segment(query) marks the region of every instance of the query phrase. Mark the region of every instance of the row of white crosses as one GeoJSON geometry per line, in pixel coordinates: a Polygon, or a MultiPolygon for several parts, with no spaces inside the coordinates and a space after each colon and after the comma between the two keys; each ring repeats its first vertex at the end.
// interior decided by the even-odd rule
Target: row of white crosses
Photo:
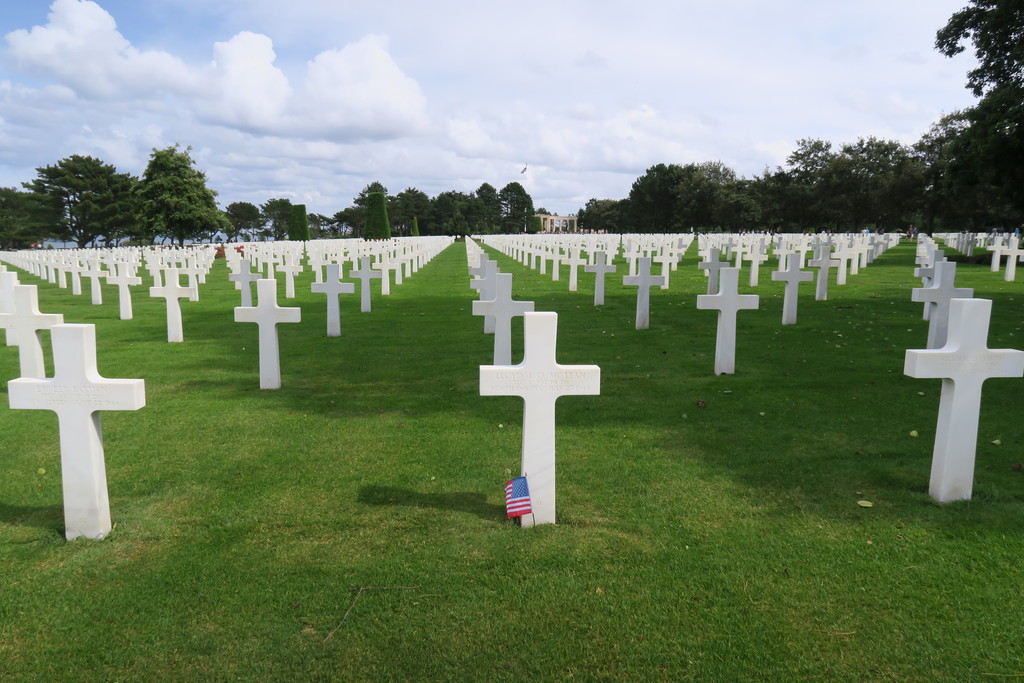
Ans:
{"type": "MultiPolygon", "coordinates": [[[[273,253],[279,249],[282,262],[297,264],[290,271],[292,277],[300,272],[302,267],[297,259],[296,245],[302,243],[282,243],[271,247],[266,244],[240,245],[241,249],[233,249],[227,263],[233,272],[228,276],[241,290],[241,305],[233,310],[236,322],[256,323],[258,327],[260,389],[279,389],[281,385],[280,359],[278,325],[284,323],[297,323],[301,321],[301,309],[294,307],[280,307],[277,301],[278,287],[276,277],[261,278],[250,270],[249,256],[241,256],[242,251],[248,252],[251,256],[266,265],[268,274],[279,257],[273,253]],[[249,284],[255,280],[257,288],[257,303],[253,306],[249,284]]],[[[327,277],[318,272],[311,286],[311,292],[325,294],[327,303],[327,336],[334,337],[341,336],[339,295],[354,293],[355,283],[341,281],[343,263],[347,257],[339,254],[327,257],[328,245],[335,247],[335,241],[314,243],[320,255],[315,260],[317,269],[326,265],[327,277]]],[[[370,282],[374,279],[388,280],[388,255],[381,261],[385,267],[372,269],[373,256],[359,254],[377,248],[376,243],[364,243],[360,241],[352,252],[359,261],[359,266],[348,274],[360,282],[361,312],[370,312],[372,308],[370,282]]],[[[413,239],[418,247],[407,252],[417,268],[451,244],[452,237],[436,238],[398,238],[399,245],[413,239]]],[[[392,254],[394,242],[385,242],[379,248],[392,254]]],[[[289,286],[286,280],[286,298],[294,297],[294,285],[289,286]]],[[[382,294],[390,293],[382,284],[382,294]]]]}
{"type": "Polygon", "coordinates": [[[600,393],[600,367],[593,365],[561,365],[556,361],[557,314],[553,312],[533,312],[533,302],[517,302],[511,299],[511,275],[499,272],[495,266],[470,239],[466,241],[471,274],[476,276],[471,283],[480,294],[480,300],[474,302],[473,314],[495,317],[495,364],[480,366],[480,395],[485,396],[520,396],[524,401],[522,431],[521,476],[526,477],[530,493],[532,512],[519,518],[524,527],[556,523],[556,471],[555,404],[559,397],[569,395],[596,395],[600,393]],[[524,354],[521,363],[511,365],[510,351],[500,350],[497,339],[498,330],[516,316],[524,317],[524,354]]]}
{"type": "MultiPolygon", "coordinates": [[[[1018,235],[979,233],[936,233],[934,239],[942,241],[948,246],[968,256],[974,255],[974,248],[987,249],[991,255],[991,272],[998,272],[1005,257],[1004,281],[1015,282],[1017,265],[1024,262],[1024,248],[1018,235]]],[[[923,243],[934,243],[931,238],[921,234],[919,241],[923,243]]]]}
{"type": "MultiPolygon", "coordinates": [[[[20,377],[8,382],[10,408],[53,410],[58,417],[66,537],[69,541],[79,537],[98,539],[106,536],[112,528],[99,412],[105,410],[137,410],[145,405],[144,380],[104,379],[96,368],[95,325],[64,325],[62,315],[41,313],[38,308],[38,291],[36,285],[18,285],[17,275],[0,264],[0,328],[6,329],[6,343],[19,348],[20,377]],[[43,329],[50,331],[54,372],[53,378],[46,378],[41,335],[43,329]]],[[[276,325],[281,322],[299,322],[299,308],[286,309],[276,306],[276,280],[265,279],[258,282],[260,305],[251,309],[236,309],[236,317],[241,321],[251,320],[260,326],[260,388],[280,387],[279,357],[277,351],[276,325]]],[[[176,303],[196,287],[181,287],[177,267],[155,268],[152,295],[168,298],[169,341],[180,341],[180,311],[176,303]]],[[[4,253],[2,259],[20,265],[32,265],[33,271],[44,275],[47,261],[4,253]]],[[[202,268],[192,271],[197,277],[205,274],[202,268]]],[[[172,259],[157,259],[171,263],[172,259]]]]}
{"type": "MultiPolygon", "coordinates": [[[[930,322],[926,350],[907,350],[905,374],[920,378],[939,378],[943,380],[929,489],[930,495],[940,502],[970,499],[972,491],[982,383],[994,377],[1021,377],[1024,373],[1024,352],[1010,349],[992,350],[986,346],[992,301],[971,298],[973,289],[954,287],[956,263],[946,262],[936,248],[918,255],[920,267],[916,272],[927,286],[913,290],[912,299],[925,304],[925,317],[930,322]]],[[[757,308],[757,296],[743,297],[735,294],[739,270],[718,265],[717,247],[711,253],[715,265],[702,262],[718,277],[709,277],[709,294],[698,296],[698,308],[719,308],[719,322],[716,346],[716,374],[732,372],[735,336],[735,312],[744,308],[757,308]]],[[[801,254],[795,248],[784,255],[785,268],[773,274],[773,278],[787,283],[783,320],[786,325],[795,322],[795,288],[799,281],[811,279],[812,274],[799,270],[801,254]]],[[[650,273],[650,259],[640,258],[638,275],[625,277],[624,283],[637,285],[643,293],[658,282],[650,273]]],[[[638,296],[637,328],[646,314],[638,296]]],[[[815,260],[822,261],[830,256],[820,248],[815,260]]],[[[501,393],[514,393],[507,386],[501,393]]]]}

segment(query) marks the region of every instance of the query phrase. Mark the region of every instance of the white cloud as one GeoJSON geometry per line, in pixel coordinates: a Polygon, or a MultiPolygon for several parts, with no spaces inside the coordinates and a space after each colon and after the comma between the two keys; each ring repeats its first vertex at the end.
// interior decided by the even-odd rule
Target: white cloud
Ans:
{"type": "Polygon", "coordinates": [[[177,115],[193,116],[204,122],[264,134],[330,138],[352,136],[378,139],[413,134],[427,127],[426,98],[416,81],[406,75],[389,55],[386,38],[370,35],[342,48],[322,51],[309,61],[301,83],[294,88],[284,70],[277,65],[273,41],[267,36],[243,30],[228,40],[215,42],[210,63],[192,66],[166,52],[137,50],[118,30],[113,16],[91,0],[54,0],[46,25],[7,33],[8,54],[18,66],[33,73],[53,77],[84,99],[144,103],[146,107],[167,106],[177,115]]]}
{"type": "Polygon", "coordinates": [[[207,69],[208,96],[195,101],[196,109],[203,116],[214,122],[247,130],[269,131],[278,127],[288,106],[292,91],[286,75],[273,64],[276,58],[272,42],[268,37],[248,32],[241,32],[226,42],[217,42],[214,46],[214,59],[207,69]]]}
{"type": "Polygon", "coordinates": [[[365,134],[375,138],[412,134],[421,131],[426,125],[426,99],[417,82],[404,74],[388,53],[386,39],[379,36],[368,36],[341,49],[321,52],[308,64],[298,118],[300,125],[320,134],[347,133],[365,134]]]}
{"type": "Polygon", "coordinates": [[[54,0],[46,26],[36,26],[29,30],[20,29],[6,34],[8,52],[16,63],[34,72],[50,74],[75,91],[88,97],[101,98],[118,98],[129,92],[180,91],[195,88],[198,84],[194,75],[181,60],[165,52],[137,50],[118,32],[114,18],[97,4],[88,0],[54,0]]]}

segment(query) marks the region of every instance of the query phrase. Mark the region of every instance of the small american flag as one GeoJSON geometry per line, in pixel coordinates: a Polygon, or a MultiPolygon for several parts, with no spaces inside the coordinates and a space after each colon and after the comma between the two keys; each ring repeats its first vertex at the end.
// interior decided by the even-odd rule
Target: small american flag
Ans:
{"type": "Polygon", "coordinates": [[[506,485],[505,490],[507,517],[512,518],[532,513],[532,509],[530,496],[526,477],[519,477],[509,481],[506,485]]]}

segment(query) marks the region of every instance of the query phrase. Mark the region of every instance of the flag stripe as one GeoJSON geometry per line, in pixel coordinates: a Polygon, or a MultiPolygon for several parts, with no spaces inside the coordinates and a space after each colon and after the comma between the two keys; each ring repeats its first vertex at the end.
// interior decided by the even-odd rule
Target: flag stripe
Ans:
{"type": "Polygon", "coordinates": [[[528,486],[527,482],[525,477],[519,477],[507,482],[505,489],[507,518],[517,517],[526,514],[532,513],[532,508],[528,486]]]}

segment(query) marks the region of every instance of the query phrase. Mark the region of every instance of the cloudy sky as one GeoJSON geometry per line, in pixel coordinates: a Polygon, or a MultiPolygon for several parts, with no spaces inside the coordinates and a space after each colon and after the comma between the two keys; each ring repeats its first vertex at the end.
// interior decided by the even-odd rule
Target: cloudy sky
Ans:
{"type": "Polygon", "coordinates": [[[520,0],[513,2],[382,0],[21,0],[5,3],[0,28],[0,186],[15,186],[36,176],[34,169],[73,154],[91,155],[139,176],[153,148],[186,145],[224,204],[284,197],[328,216],[348,205],[370,181],[381,180],[394,195],[410,185],[430,194],[521,181],[539,206],[560,214],[574,212],[590,198],[625,198],[633,181],[653,164],[722,161],[746,178],[782,164],[800,138],[821,138],[839,144],[872,135],[912,144],[942,115],[974,103],[964,84],[971,57],[944,58],[933,49],[935,33],[967,0],[520,0]]]}

